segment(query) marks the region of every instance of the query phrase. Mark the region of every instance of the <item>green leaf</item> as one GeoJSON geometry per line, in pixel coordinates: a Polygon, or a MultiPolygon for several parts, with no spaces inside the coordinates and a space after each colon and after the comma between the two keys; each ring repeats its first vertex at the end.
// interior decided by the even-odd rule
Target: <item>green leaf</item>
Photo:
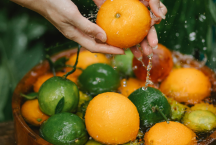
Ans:
{"type": "Polygon", "coordinates": [[[62,110],[64,106],[65,101],[64,96],[63,96],[58,103],[55,110],[55,114],[60,113],[62,110]]]}
{"type": "Polygon", "coordinates": [[[0,90],[1,94],[0,101],[0,122],[4,120],[5,119],[3,114],[3,110],[6,103],[9,92],[10,86],[10,79],[7,71],[4,67],[0,66],[0,90]]]}
{"type": "Polygon", "coordinates": [[[32,100],[37,98],[38,97],[38,93],[33,92],[31,93],[30,93],[26,95],[21,93],[20,95],[26,99],[28,100],[32,100]]]}
{"type": "Polygon", "coordinates": [[[216,4],[211,0],[209,0],[209,10],[214,21],[215,24],[216,22],[216,4]]]}
{"type": "Polygon", "coordinates": [[[54,67],[57,72],[59,70],[66,66],[66,61],[67,63],[68,59],[69,58],[63,57],[61,58],[60,58],[56,61],[54,63],[54,67]]]}

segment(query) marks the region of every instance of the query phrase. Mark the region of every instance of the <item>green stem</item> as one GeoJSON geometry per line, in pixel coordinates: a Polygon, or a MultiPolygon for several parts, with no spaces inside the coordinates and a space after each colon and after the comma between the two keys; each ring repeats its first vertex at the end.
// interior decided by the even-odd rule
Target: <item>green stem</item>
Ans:
{"type": "Polygon", "coordinates": [[[74,72],[75,72],[78,61],[79,54],[81,46],[82,45],[78,45],[77,55],[75,64],[74,65],[72,70],[64,75],[64,78],[67,78],[67,76],[73,73],[74,72]]]}
{"type": "Polygon", "coordinates": [[[54,76],[56,76],[54,65],[54,64],[51,59],[49,55],[46,55],[46,59],[48,60],[50,67],[51,71],[52,71],[54,76]]]}
{"type": "Polygon", "coordinates": [[[166,116],[165,115],[158,106],[155,106],[155,110],[156,110],[163,116],[167,123],[168,125],[169,123],[169,122],[166,116]]]}

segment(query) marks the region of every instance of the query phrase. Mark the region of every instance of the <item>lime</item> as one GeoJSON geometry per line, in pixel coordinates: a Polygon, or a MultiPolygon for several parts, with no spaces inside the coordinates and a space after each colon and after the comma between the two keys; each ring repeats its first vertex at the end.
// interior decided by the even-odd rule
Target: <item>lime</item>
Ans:
{"type": "Polygon", "coordinates": [[[190,111],[186,112],[184,117],[183,117],[182,121],[187,127],[191,129],[195,132],[207,132],[213,130],[215,127],[216,129],[216,115],[209,111],[205,110],[197,110],[193,111],[190,111]]]}
{"type": "Polygon", "coordinates": [[[121,75],[126,76],[133,76],[132,62],[133,58],[133,53],[129,50],[131,49],[127,49],[126,51],[125,49],[125,55],[115,55],[114,59],[112,60],[112,64],[121,75]]]}
{"type": "Polygon", "coordinates": [[[41,137],[45,139],[47,141],[55,145],[81,145],[85,144],[86,141],[87,143],[88,138],[88,134],[86,130],[85,125],[82,119],[81,119],[76,115],[71,113],[65,112],[61,113],[59,113],[52,116],[46,121],[44,122],[40,128],[40,133],[41,137]]]}
{"type": "Polygon", "coordinates": [[[89,65],[82,73],[78,78],[78,85],[80,88],[80,90],[93,96],[95,96],[101,93],[115,91],[119,87],[120,83],[120,79],[119,75],[110,65],[101,63],[94,63],[96,64],[89,65]]]}
{"type": "Polygon", "coordinates": [[[143,128],[149,127],[157,123],[165,120],[163,115],[164,113],[165,117],[170,118],[171,116],[171,107],[163,93],[157,89],[150,87],[145,88],[147,89],[142,88],[138,89],[135,91],[128,97],[134,104],[136,106],[140,116],[140,126],[143,128]],[[162,115],[161,113],[162,111],[162,115]]]}
{"type": "Polygon", "coordinates": [[[39,106],[41,110],[41,111],[50,116],[55,114],[56,112],[57,105],[58,105],[60,100],[63,100],[63,107],[60,112],[72,112],[76,111],[78,105],[79,99],[79,92],[78,88],[75,83],[67,79],[63,79],[65,78],[55,76],[49,79],[43,83],[39,91],[38,102],[39,100],[39,106]]]}

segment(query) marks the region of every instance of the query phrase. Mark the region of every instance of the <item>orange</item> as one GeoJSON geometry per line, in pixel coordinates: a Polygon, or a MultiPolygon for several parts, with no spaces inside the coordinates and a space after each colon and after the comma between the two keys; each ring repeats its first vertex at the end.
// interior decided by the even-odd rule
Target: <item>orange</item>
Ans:
{"type": "Polygon", "coordinates": [[[34,92],[38,92],[41,86],[45,81],[54,76],[52,73],[48,73],[48,74],[43,75],[37,78],[37,80],[33,85],[34,92]]]}
{"type": "Polygon", "coordinates": [[[121,48],[127,48],[135,45],[141,42],[145,37],[147,35],[150,28],[151,19],[149,10],[148,10],[144,4],[143,4],[138,0],[106,0],[101,6],[97,14],[97,16],[96,23],[106,32],[107,38],[107,44],[115,46],[121,48]]]}
{"type": "MultiPolygon", "coordinates": [[[[48,74],[43,75],[39,77],[38,78],[37,80],[33,85],[34,92],[38,92],[41,86],[45,81],[54,76],[52,73],[48,73],[48,74]]],[[[74,82],[75,83],[77,83],[77,77],[76,77],[71,74],[72,75],[70,75],[66,78],[74,82]]],[[[56,75],[57,76],[62,76],[66,74],[66,73],[61,72],[57,72],[56,75]]]]}
{"type": "Polygon", "coordinates": [[[178,69],[174,69],[165,80],[161,83],[160,88],[161,91],[166,95],[175,99],[176,101],[181,102],[185,102],[191,104],[195,104],[199,102],[210,95],[211,91],[211,84],[208,77],[204,75],[204,73],[194,68],[180,68],[178,69]]]}
{"type": "Polygon", "coordinates": [[[100,142],[104,144],[122,144],[131,141],[135,140],[139,130],[139,115],[136,106],[126,97],[120,94],[112,92],[107,92],[98,95],[92,99],[87,107],[86,113],[85,116],[85,122],[87,130],[90,136],[95,140],[100,142]]]}
{"type": "MultiPolygon", "coordinates": [[[[145,86],[145,81],[141,81],[135,78],[131,78],[127,79],[123,78],[125,79],[122,79],[120,83],[120,87],[118,89],[119,92],[123,95],[127,97],[133,92],[138,89],[144,86],[145,86]]],[[[156,88],[158,87],[151,85],[150,85],[148,85],[156,88]]]]}
{"type": "Polygon", "coordinates": [[[35,100],[28,100],[22,105],[21,109],[21,113],[26,122],[27,122],[32,125],[36,126],[40,126],[43,122],[49,118],[49,116],[48,116],[42,112],[39,108],[39,106],[38,99],[33,99],[35,100]]]}
{"type": "Polygon", "coordinates": [[[170,121],[168,125],[167,122],[161,122],[156,124],[152,127],[150,129],[145,135],[144,137],[145,143],[145,145],[197,145],[196,136],[196,134],[191,130],[182,124],[177,122],[170,121]]]}
{"type": "MultiPolygon", "coordinates": [[[[72,74],[70,75],[68,75],[67,78],[68,79],[72,81],[76,84],[77,84],[77,80],[78,78],[72,74]]],[[[62,77],[67,73],[63,72],[58,72],[57,71],[56,76],[61,76],[62,77]]]]}
{"type": "MultiPolygon", "coordinates": [[[[81,51],[79,54],[78,62],[76,71],[72,74],[71,75],[75,76],[79,76],[82,72],[79,68],[84,69],[88,66],[95,63],[101,63],[110,64],[110,60],[103,54],[99,53],[93,53],[87,50],[83,50],[85,51],[81,51]]],[[[66,65],[69,65],[74,66],[74,65],[76,61],[77,54],[73,54],[75,55],[72,55],[66,63],[66,65]]],[[[72,68],[68,67],[66,69],[67,73],[68,72],[72,70],[72,68]]]]}

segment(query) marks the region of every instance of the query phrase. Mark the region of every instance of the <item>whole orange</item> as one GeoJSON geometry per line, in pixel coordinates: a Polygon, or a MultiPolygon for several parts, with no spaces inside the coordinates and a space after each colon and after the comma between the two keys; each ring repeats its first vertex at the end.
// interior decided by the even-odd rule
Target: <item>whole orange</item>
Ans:
{"type": "Polygon", "coordinates": [[[136,106],[126,97],[120,94],[112,92],[107,92],[98,95],[92,99],[87,107],[86,113],[85,116],[85,122],[87,130],[90,136],[97,141],[98,141],[104,144],[122,144],[131,141],[135,140],[138,133],[139,127],[139,115],[136,106]]]}
{"type": "Polygon", "coordinates": [[[150,28],[151,19],[149,10],[148,10],[144,4],[143,4],[138,0],[106,0],[101,6],[97,14],[97,16],[96,23],[106,32],[107,38],[107,44],[115,46],[121,48],[127,48],[135,45],[141,42],[145,37],[147,35],[150,28]]]}
{"type": "Polygon", "coordinates": [[[21,113],[26,122],[27,122],[32,125],[36,126],[40,126],[43,122],[49,118],[49,116],[48,116],[42,112],[39,108],[39,106],[38,99],[33,99],[35,100],[28,100],[22,105],[21,109],[21,113]]]}
{"type": "Polygon", "coordinates": [[[156,124],[152,127],[150,129],[145,135],[144,137],[145,143],[145,145],[197,145],[196,136],[196,134],[191,130],[184,125],[178,122],[170,121],[169,124],[166,122],[161,122],[156,124]]]}
{"type": "Polygon", "coordinates": [[[161,83],[160,88],[161,91],[166,95],[173,98],[177,101],[179,102],[183,102],[191,104],[195,104],[199,102],[210,95],[211,91],[211,84],[208,77],[202,72],[201,71],[194,68],[177,68],[179,69],[174,69],[165,80],[161,83]]]}
{"type": "MultiPolygon", "coordinates": [[[[110,64],[110,61],[104,54],[100,53],[93,53],[87,50],[83,50],[85,51],[81,51],[79,54],[78,62],[76,71],[72,74],[70,75],[74,76],[78,77],[82,72],[79,68],[84,69],[88,66],[95,63],[101,63],[110,64]]],[[[76,60],[77,54],[73,54],[75,55],[72,55],[66,63],[67,65],[71,65],[72,66],[75,64],[76,60]]],[[[67,73],[68,72],[72,70],[72,68],[68,67],[66,69],[67,73]]]]}

